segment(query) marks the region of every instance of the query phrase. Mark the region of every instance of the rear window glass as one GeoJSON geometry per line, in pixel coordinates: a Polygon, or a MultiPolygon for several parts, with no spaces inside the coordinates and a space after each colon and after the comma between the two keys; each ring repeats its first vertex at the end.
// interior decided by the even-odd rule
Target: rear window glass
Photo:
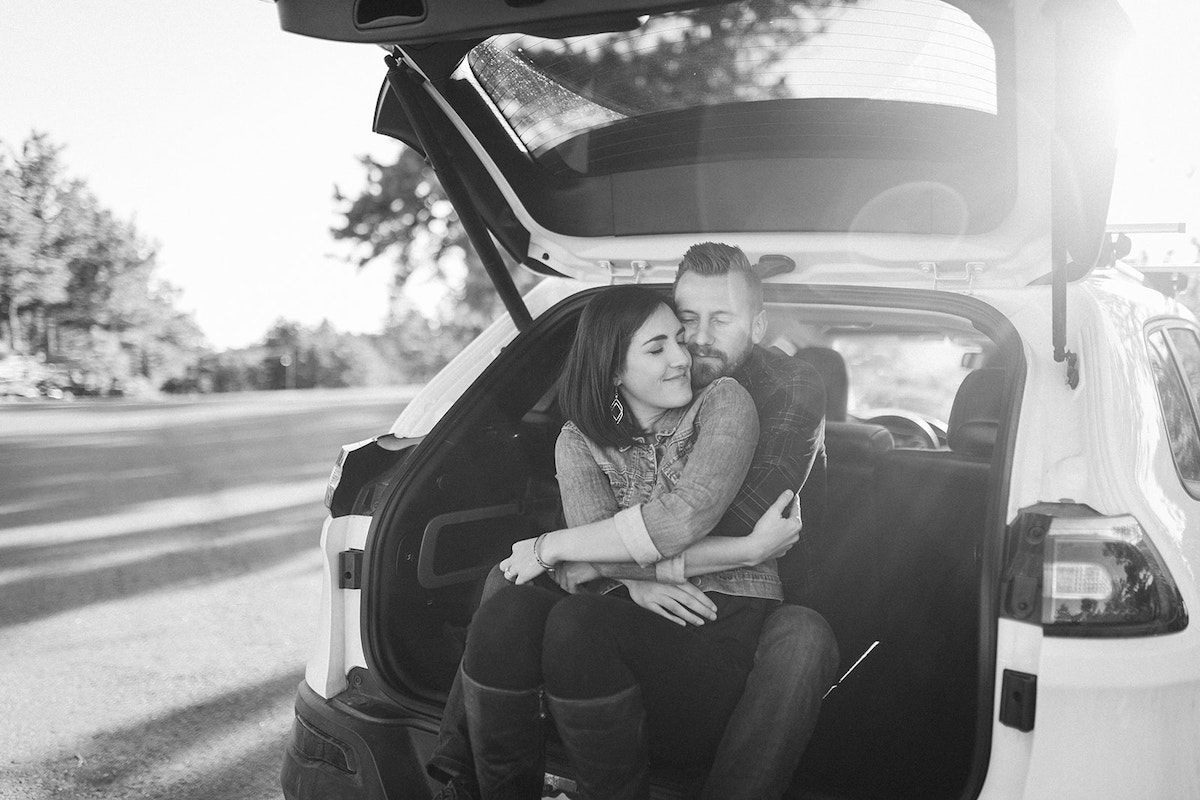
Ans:
{"type": "Polygon", "coordinates": [[[982,342],[969,342],[943,337],[928,337],[854,335],[835,339],[832,345],[845,359],[849,380],[848,410],[852,416],[863,419],[900,410],[914,413],[944,428],[949,419],[957,389],[974,366],[981,364],[982,342]]]}
{"type": "MultiPolygon", "coordinates": [[[[1200,436],[1189,399],[1188,392],[1176,367],[1164,332],[1160,329],[1149,334],[1150,360],[1156,383],[1172,453],[1180,475],[1188,489],[1194,494],[1198,486],[1188,486],[1189,481],[1193,483],[1200,481],[1200,436]]],[[[1189,372],[1200,369],[1197,365],[1197,359],[1200,355],[1195,349],[1195,337],[1186,329],[1172,330],[1172,338],[1178,332],[1190,355],[1184,358],[1185,365],[1190,361],[1189,372]]]]}
{"type": "Polygon", "coordinates": [[[862,0],[817,6],[773,0],[712,7],[645,19],[636,30],[559,39],[513,34],[493,37],[472,49],[455,76],[475,82],[525,151],[537,158],[583,133],[652,115],[724,104],[829,99],[860,99],[958,108],[993,116],[997,113],[996,55],[991,39],[965,12],[935,0],[862,0]]]}

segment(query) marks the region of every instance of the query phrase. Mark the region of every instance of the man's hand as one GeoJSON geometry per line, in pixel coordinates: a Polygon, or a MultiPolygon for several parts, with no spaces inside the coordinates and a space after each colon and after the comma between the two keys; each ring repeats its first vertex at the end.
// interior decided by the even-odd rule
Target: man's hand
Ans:
{"type": "Polygon", "coordinates": [[[711,621],[717,618],[715,603],[691,583],[673,584],[662,584],[651,581],[621,580],[628,589],[631,597],[636,604],[680,625],[692,624],[701,626],[707,620],[711,621]]]}
{"type": "Polygon", "coordinates": [[[583,562],[563,562],[555,566],[553,577],[561,588],[568,593],[575,594],[579,585],[600,577],[599,571],[591,563],[583,562]]]}
{"type": "Polygon", "coordinates": [[[750,534],[744,538],[749,550],[752,565],[783,556],[799,539],[799,535],[802,528],[798,498],[791,490],[785,490],[759,520],[750,534]],[[790,516],[785,518],[783,514],[785,510],[790,510],[790,516]],[[792,503],[796,503],[792,509],[787,507],[792,503]]]}

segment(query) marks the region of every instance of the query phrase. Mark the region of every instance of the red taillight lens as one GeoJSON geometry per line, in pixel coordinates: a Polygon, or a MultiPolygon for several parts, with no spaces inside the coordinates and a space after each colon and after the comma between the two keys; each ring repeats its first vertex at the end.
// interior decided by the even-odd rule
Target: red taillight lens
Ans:
{"type": "Polygon", "coordinates": [[[1005,581],[1004,614],[1013,619],[1041,623],[1048,635],[1077,636],[1135,636],[1160,634],[1182,630],[1188,623],[1187,613],[1177,587],[1158,552],[1137,520],[1130,515],[1102,516],[1086,506],[1071,504],[1042,504],[1023,511],[1012,527],[1005,581]]]}

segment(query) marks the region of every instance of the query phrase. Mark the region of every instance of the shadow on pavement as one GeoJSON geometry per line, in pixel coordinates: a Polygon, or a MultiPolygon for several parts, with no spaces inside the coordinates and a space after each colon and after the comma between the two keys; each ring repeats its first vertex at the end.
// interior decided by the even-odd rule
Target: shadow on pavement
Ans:
{"type": "Polygon", "coordinates": [[[77,796],[116,798],[162,798],[166,800],[232,800],[278,796],[278,776],[288,729],[279,722],[290,718],[289,710],[304,672],[297,670],[271,676],[204,701],[157,715],[132,725],[97,735],[79,752],[81,763],[64,776],[79,789],[77,796]],[[264,727],[276,728],[264,742],[264,727]],[[198,764],[218,764],[197,770],[198,764]]]}
{"type": "Polygon", "coordinates": [[[18,548],[12,554],[0,546],[0,562],[7,568],[23,563],[51,566],[27,577],[0,584],[0,627],[21,624],[94,603],[138,595],[170,587],[229,577],[263,569],[303,552],[316,552],[324,509],[316,502],[287,508],[222,518],[219,532],[205,526],[184,526],[150,530],[113,538],[18,548]],[[90,568],[79,565],[97,554],[118,560],[122,546],[136,552],[132,557],[114,564],[90,568]]]}

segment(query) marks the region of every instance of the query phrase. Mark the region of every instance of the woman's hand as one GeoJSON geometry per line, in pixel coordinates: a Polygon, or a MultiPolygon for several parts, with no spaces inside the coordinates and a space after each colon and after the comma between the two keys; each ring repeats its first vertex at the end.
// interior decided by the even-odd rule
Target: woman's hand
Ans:
{"type": "Polygon", "coordinates": [[[539,563],[535,555],[535,546],[538,538],[530,538],[513,543],[510,556],[502,560],[499,565],[506,579],[518,585],[526,583],[534,579],[546,571],[539,563]]]}
{"type": "Polygon", "coordinates": [[[745,543],[750,550],[751,564],[757,564],[784,555],[799,539],[799,535],[802,528],[798,498],[791,490],[785,490],[759,520],[750,534],[745,537],[745,543]],[[789,512],[789,516],[785,518],[783,514],[786,508],[789,512]],[[790,503],[793,507],[788,509],[790,503]]]}
{"type": "Polygon", "coordinates": [[[586,562],[562,562],[556,566],[552,574],[555,580],[562,589],[572,594],[576,593],[579,585],[600,577],[600,572],[593,564],[586,562]]]}
{"type": "Polygon", "coordinates": [[[717,616],[715,603],[691,583],[673,584],[661,584],[653,581],[621,580],[628,589],[631,597],[637,605],[680,625],[703,625],[705,620],[715,620],[717,616]]]}

